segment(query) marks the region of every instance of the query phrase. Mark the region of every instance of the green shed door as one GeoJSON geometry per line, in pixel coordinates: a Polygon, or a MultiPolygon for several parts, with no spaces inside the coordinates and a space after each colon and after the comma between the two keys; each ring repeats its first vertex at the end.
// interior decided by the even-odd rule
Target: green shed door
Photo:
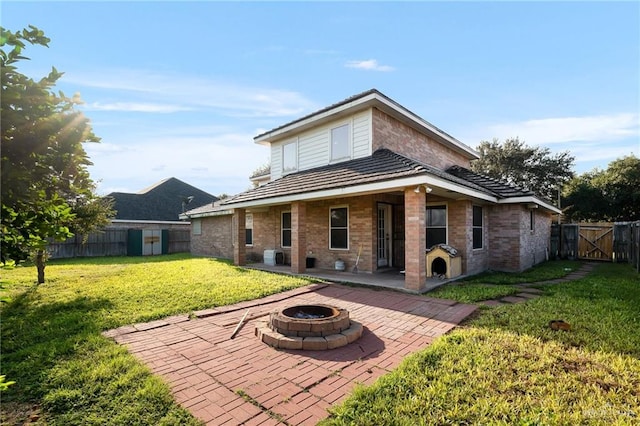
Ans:
{"type": "Polygon", "coordinates": [[[161,243],[162,247],[161,254],[168,254],[169,252],[168,247],[169,249],[169,230],[165,229],[162,230],[161,239],[161,243]]]}
{"type": "Polygon", "coordinates": [[[143,245],[142,230],[138,229],[128,229],[127,238],[127,256],[142,256],[143,249],[143,245]]]}

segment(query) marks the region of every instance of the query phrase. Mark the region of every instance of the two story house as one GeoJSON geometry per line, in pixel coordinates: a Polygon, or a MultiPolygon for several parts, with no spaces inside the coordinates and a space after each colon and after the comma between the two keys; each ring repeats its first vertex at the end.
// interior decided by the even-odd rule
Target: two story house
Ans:
{"type": "Polygon", "coordinates": [[[374,273],[387,268],[398,268],[404,271],[406,289],[417,291],[424,289],[428,275],[450,273],[451,263],[427,263],[444,260],[425,255],[432,247],[439,247],[458,262],[459,273],[473,274],[488,270],[522,271],[545,259],[549,245],[551,218],[560,210],[527,189],[513,187],[470,171],[470,163],[479,156],[473,149],[431,124],[374,88],[255,137],[255,142],[271,150],[271,171],[266,183],[222,201],[192,210],[183,215],[192,221],[192,253],[232,259],[238,265],[244,265],[247,259],[261,261],[265,250],[279,250],[293,273],[304,273],[311,257],[316,268],[333,269],[337,261],[352,267],[358,258],[358,271],[374,273]]]}

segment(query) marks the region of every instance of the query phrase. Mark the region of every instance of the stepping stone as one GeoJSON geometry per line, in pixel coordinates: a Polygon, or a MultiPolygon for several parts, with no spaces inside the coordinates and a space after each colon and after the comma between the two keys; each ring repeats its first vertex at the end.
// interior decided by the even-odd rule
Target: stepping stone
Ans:
{"type": "Polygon", "coordinates": [[[522,293],[537,294],[543,294],[544,292],[544,291],[539,289],[526,287],[525,287],[520,288],[520,289],[522,293]]]}
{"type": "Polygon", "coordinates": [[[509,303],[520,303],[529,300],[523,297],[512,296],[508,296],[506,297],[501,298],[501,301],[509,303]]]}
{"type": "Polygon", "coordinates": [[[536,298],[540,297],[539,296],[538,294],[534,294],[522,292],[515,295],[515,297],[524,298],[528,300],[536,298]]]}
{"type": "Polygon", "coordinates": [[[493,307],[503,305],[503,304],[501,301],[497,300],[488,300],[480,302],[481,304],[489,307],[493,307]]]}

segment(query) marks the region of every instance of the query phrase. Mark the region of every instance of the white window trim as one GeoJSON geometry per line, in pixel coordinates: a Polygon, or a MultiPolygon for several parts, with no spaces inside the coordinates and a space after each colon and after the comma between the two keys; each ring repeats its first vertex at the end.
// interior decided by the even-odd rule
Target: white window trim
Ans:
{"type": "Polygon", "coordinates": [[[478,205],[472,205],[472,242],[472,250],[477,251],[479,251],[484,250],[485,246],[484,247],[485,229],[485,220],[484,216],[485,214],[485,210],[484,206],[478,205]],[[481,246],[482,247],[476,248],[473,247],[473,230],[476,228],[481,228],[482,231],[481,246]],[[476,226],[473,225],[473,208],[474,208],[476,207],[480,208],[482,213],[481,217],[482,221],[482,225],[480,227],[476,226]]]}
{"type": "MultiPolygon", "coordinates": [[[[328,234],[329,232],[328,238],[328,242],[329,250],[336,251],[349,251],[350,247],[350,210],[348,205],[338,205],[329,207],[328,222],[329,227],[328,234]],[[346,226],[347,234],[347,248],[332,248],[331,233],[332,228],[331,223],[331,213],[333,209],[341,209],[346,207],[347,213],[347,228],[346,226]]],[[[341,228],[335,228],[338,229],[343,229],[341,228]]]]}
{"type": "MultiPolygon", "coordinates": [[[[448,234],[449,234],[448,206],[448,202],[444,201],[440,201],[442,202],[430,202],[426,203],[425,210],[425,215],[427,207],[431,207],[440,206],[444,205],[445,207],[445,244],[449,244],[449,238],[448,234]]],[[[428,228],[427,223],[427,219],[425,216],[425,239],[426,237],[426,229],[428,228]]]]}
{"type": "MultiPolygon", "coordinates": [[[[285,229],[288,229],[291,233],[291,239],[292,237],[292,228],[284,228],[283,225],[283,218],[284,214],[288,214],[287,213],[291,215],[291,211],[282,211],[280,217],[281,221],[280,222],[280,240],[281,248],[291,248],[291,245],[287,246],[283,245],[283,233],[285,229]]],[[[292,221],[292,215],[291,217],[291,223],[292,221]]],[[[291,225],[292,227],[292,222],[291,225]]]]}
{"type": "Polygon", "coordinates": [[[353,125],[352,120],[349,120],[336,125],[331,126],[328,131],[329,149],[329,164],[337,163],[349,160],[353,158],[353,125]],[[348,156],[335,159],[333,157],[333,141],[332,134],[334,130],[344,126],[348,126],[348,131],[347,148],[348,156]]]}
{"type": "Polygon", "coordinates": [[[281,149],[281,173],[284,177],[284,175],[297,172],[299,169],[299,159],[298,150],[299,146],[298,141],[298,137],[293,140],[289,141],[282,144],[281,149]],[[294,169],[290,170],[285,170],[285,146],[293,145],[295,149],[295,164],[294,169]]]}
{"type": "Polygon", "coordinates": [[[246,235],[245,238],[245,245],[248,247],[253,247],[254,238],[253,229],[253,214],[249,213],[248,212],[245,216],[245,232],[246,234],[246,230],[251,229],[252,233],[251,243],[250,244],[246,244],[246,235]],[[249,221],[249,218],[251,218],[250,222],[250,226],[248,225],[249,221]]]}

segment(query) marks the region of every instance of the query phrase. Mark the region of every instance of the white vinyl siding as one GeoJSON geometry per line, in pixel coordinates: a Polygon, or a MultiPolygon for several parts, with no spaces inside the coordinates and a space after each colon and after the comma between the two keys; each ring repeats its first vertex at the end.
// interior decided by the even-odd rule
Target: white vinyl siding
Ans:
{"type": "MultiPolygon", "coordinates": [[[[305,131],[297,135],[298,144],[297,148],[298,160],[298,171],[310,169],[331,163],[331,129],[347,124],[350,128],[350,155],[351,159],[366,157],[371,154],[371,124],[372,110],[367,110],[356,114],[352,117],[331,122],[322,126],[305,131]]],[[[295,137],[271,144],[271,181],[283,176],[282,164],[283,154],[282,146],[292,141],[295,137]]]]}
{"type": "Polygon", "coordinates": [[[299,169],[303,170],[325,165],[329,155],[329,142],[328,133],[325,131],[315,131],[304,134],[299,137],[299,169]]]}
{"type": "Polygon", "coordinates": [[[274,180],[282,176],[282,144],[271,144],[271,180],[274,180]]]}
{"type": "Polygon", "coordinates": [[[370,131],[371,115],[371,110],[355,115],[352,121],[352,158],[362,158],[371,155],[370,131]]]}

